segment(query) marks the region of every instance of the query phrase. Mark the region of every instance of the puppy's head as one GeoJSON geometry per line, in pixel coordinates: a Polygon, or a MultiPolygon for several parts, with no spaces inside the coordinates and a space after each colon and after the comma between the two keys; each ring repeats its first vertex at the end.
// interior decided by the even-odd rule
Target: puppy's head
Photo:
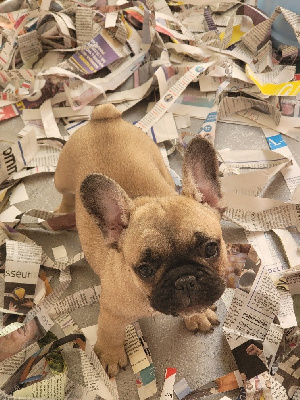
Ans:
{"type": "Polygon", "coordinates": [[[163,197],[144,197],[131,200],[120,186],[108,177],[98,174],[93,174],[86,177],[81,186],[81,199],[87,210],[101,230],[106,243],[121,253],[124,263],[124,273],[132,274],[132,280],[149,299],[151,306],[162,313],[175,315],[207,308],[221,296],[225,287],[225,269],[227,265],[227,257],[226,248],[222,238],[220,223],[221,197],[218,176],[218,164],[213,147],[204,139],[197,137],[189,145],[183,162],[183,188],[182,195],[163,197]]]}

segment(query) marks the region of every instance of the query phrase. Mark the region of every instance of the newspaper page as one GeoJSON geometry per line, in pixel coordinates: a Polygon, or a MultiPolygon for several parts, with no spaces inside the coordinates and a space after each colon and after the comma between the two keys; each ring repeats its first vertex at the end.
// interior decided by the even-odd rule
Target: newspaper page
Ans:
{"type": "Polygon", "coordinates": [[[264,355],[266,359],[270,374],[271,372],[272,374],[272,368],[275,360],[278,353],[279,348],[282,342],[284,333],[284,327],[281,325],[276,324],[272,323],[268,332],[267,333],[263,343],[263,347],[264,355]]]}
{"type": "MultiPolygon", "coordinates": [[[[39,348],[38,344],[35,342],[24,349],[23,349],[14,355],[12,355],[4,360],[0,362],[0,386],[2,387],[4,384],[11,376],[23,363],[26,359],[36,352],[39,348]]],[[[4,392],[0,392],[2,395],[3,393],[4,392]]]]}
{"type": "MultiPolygon", "coordinates": [[[[80,119],[87,118],[90,116],[94,108],[95,107],[89,106],[85,106],[87,107],[82,108],[79,110],[74,110],[70,107],[55,107],[52,109],[54,117],[56,118],[71,117],[80,117],[80,119]]],[[[42,119],[42,112],[41,108],[39,109],[26,109],[23,111],[22,118],[25,121],[35,120],[38,119],[42,119]]],[[[62,137],[59,135],[57,134],[57,137],[62,137]]],[[[51,130],[51,127],[48,128],[51,130]]]]}
{"type": "MultiPolygon", "coordinates": [[[[239,173],[238,168],[257,168],[254,172],[224,177],[223,186],[229,207],[225,216],[249,230],[247,236],[249,243],[257,245],[263,268],[249,245],[231,244],[227,246],[230,262],[227,280],[234,291],[225,332],[234,351],[241,374],[231,373],[214,381],[220,383],[218,387],[202,389],[201,397],[211,394],[211,390],[225,390],[226,382],[242,388],[240,398],[284,399],[296,395],[298,373],[297,342],[290,339],[287,357],[279,363],[280,342],[290,337],[297,321],[297,298],[299,291],[297,268],[299,264],[295,245],[284,228],[294,226],[299,229],[299,205],[297,201],[284,203],[271,199],[257,199],[266,185],[278,171],[282,173],[291,192],[291,198],[296,199],[299,175],[298,167],[278,133],[288,134],[297,139],[299,104],[296,96],[299,86],[294,65],[284,65],[296,56],[295,49],[284,48],[281,54],[284,61],[279,60],[277,51],[272,51],[269,36],[272,23],[280,12],[298,35],[299,17],[280,7],[269,19],[258,10],[240,2],[186,1],[177,2],[147,1],[145,6],[135,2],[110,1],[90,2],[83,5],[78,0],[67,6],[44,0],[36,10],[31,1],[28,8],[1,15],[0,81],[3,87],[0,96],[0,120],[22,115],[27,125],[19,134],[25,138],[30,126],[34,127],[34,135],[60,137],[57,120],[63,118],[70,134],[89,118],[94,106],[107,101],[115,103],[120,110],[127,110],[157,88],[157,77],[161,100],[137,124],[159,142],[168,139],[177,140],[178,136],[173,116],[187,114],[205,120],[199,133],[213,142],[217,119],[268,127],[273,130],[266,134],[272,152],[220,154],[226,171],[239,173]],[[285,270],[270,248],[265,234],[257,231],[274,229],[284,248],[290,268],[285,270]],[[219,91],[223,97],[219,106],[215,102],[219,91]],[[224,64],[230,64],[231,76],[227,74],[224,64]],[[277,367],[279,372],[275,380],[271,375],[277,367]],[[154,79],[150,66],[158,69],[154,79]]],[[[71,311],[98,301],[100,287],[88,288],[61,298],[72,281],[68,265],[82,258],[81,252],[71,259],[55,248],[55,262],[41,252],[41,260],[35,263],[60,271],[59,283],[50,293],[45,286],[32,297],[38,304],[27,312],[26,319],[0,337],[16,337],[32,321],[47,331],[55,325],[61,326],[65,335],[79,329],[70,315],[71,311]]],[[[74,398],[80,394],[85,398],[118,399],[113,384],[108,379],[90,345],[80,336],[64,337],[56,346],[82,358],[84,387],[67,379],[63,372],[53,376],[48,375],[40,383],[31,380],[42,372],[43,359],[36,363],[26,377],[33,385],[20,389],[19,395],[38,395],[57,398],[74,398]]],[[[54,172],[59,152],[46,148],[28,157],[23,145],[3,154],[2,166],[7,166],[2,179],[4,192],[15,180],[41,172],[54,172]],[[13,161],[18,158],[20,162],[15,169],[13,161]],[[10,157],[5,165],[5,156],[10,157]]],[[[33,210],[18,217],[19,224],[7,225],[9,241],[26,244],[30,242],[13,229],[41,229],[45,232],[56,232],[60,229],[76,229],[75,214],[60,216],[33,210]],[[35,225],[25,221],[31,217],[44,219],[35,225]]],[[[5,383],[27,359],[27,369],[39,347],[31,351],[30,339],[26,346],[27,356],[22,350],[0,362],[1,382],[7,398],[20,383],[16,375],[5,387],[5,383]]],[[[143,359],[149,366],[136,373],[139,397],[143,398],[156,389],[154,367],[140,330],[135,324],[135,344],[141,343],[143,359]]],[[[175,374],[169,369],[161,398],[172,398],[175,374]]],[[[10,318],[25,318],[11,309],[10,318]]],[[[188,390],[186,380],[179,393],[188,390]]],[[[4,238],[0,252],[3,256],[5,248],[4,238]]],[[[0,268],[3,272],[8,266],[2,263],[0,268]]],[[[15,207],[13,221],[19,212],[15,207]]],[[[167,159],[163,143],[161,147],[167,159]]]]}
{"type": "Polygon", "coordinates": [[[84,376],[84,380],[87,385],[89,389],[98,391],[98,394],[102,396],[106,400],[118,400],[118,396],[114,388],[102,366],[98,358],[94,352],[89,342],[87,340],[84,352],[81,350],[80,354],[83,365],[82,367],[84,376]]]}
{"type": "MultiPolygon", "coordinates": [[[[237,113],[240,117],[234,117],[237,118],[236,122],[239,123],[239,122],[249,124],[249,121],[253,121],[254,126],[257,126],[270,128],[279,133],[288,134],[290,130],[298,126],[299,124],[299,120],[281,115],[281,118],[279,123],[277,126],[273,118],[266,114],[262,114],[262,113],[252,108],[244,111],[240,111],[237,113]],[[240,118],[241,116],[245,118],[240,118]]],[[[235,121],[229,118],[231,117],[226,117],[226,121],[235,121]]]]}
{"type": "Polygon", "coordinates": [[[287,357],[279,364],[277,374],[273,377],[279,382],[280,382],[285,389],[289,398],[292,398],[296,391],[299,387],[299,369],[300,353],[300,349],[299,344],[295,349],[291,351],[287,357]]]}
{"type": "Polygon", "coordinates": [[[182,92],[192,80],[196,78],[199,74],[205,71],[212,63],[208,63],[206,64],[200,64],[194,67],[186,73],[183,77],[178,80],[172,88],[167,91],[163,98],[159,100],[156,104],[144,118],[139,121],[136,125],[137,126],[146,132],[152,127],[154,123],[158,121],[162,116],[171,106],[182,92]]]}
{"type": "MultiPolygon", "coordinates": [[[[75,216],[75,212],[70,213],[66,214],[57,214],[40,210],[29,210],[23,214],[18,210],[13,209],[11,213],[13,217],[12,222],[16,222],[18,219],[18,225],[19,229],[27,230],[46,231],[50,233],[54,233],[58,231],[67,230],[77,230],[75,216]],[[35,220],[23,221],[23,217],[27,216],[31,216],[35,218],[35,220]],[[37,222],[36,218],[40,219],[37,222]]],[[[46,172],[54,172],[56,168],[47,167],[46,172]]],[[[61,269],[65,268],[68,265],[65,263],[59,262],[61,269]]],[[[42,167],[37,167],[39,171],[37,172],[41,172],[42,167]]],[[[5,219],[2,212],[1,217],[5,219]]],[[[4,221],[6,222],[10,222],[12,221],[4,221]]]]}
{"type": "MultiPolygon", "coordinates": [[[[247,237],[248,241],[253,244],[258,251],[262,256],[262,260],[266,265],[272,279],[277,288],[277,292],[279,296],[279,310],[277,316],[280,322],[281,329],[284,328],[284,333],[287,341],[290,330],[293,343],[297,339],[293,339],[293,333],[297,323],[293,305],[292,293],[288,289],[287,283],[284,277],[284,274],[289,272],[289,269],[284,270],[281,262],[272,245],[268,236],[262,232],[248,232],[247,237]]],[[[272,352],[272,356],[268,354],[267,346],[264,346],[264,352],[269,362],[269,370],[276,370],[276,358],[281,352],[275,353],[276,346],[272,352]],[[274,366],[271,364],[275,361],[274,366]]],[[[281,333],[279,327],[274,324],[272,330],[276,329],[277,333],[274,335],[277,337],[276,342],[280,341],[281,333]]],[[[282,341],[279,348],[282,352],[282,341]]],[[[270,340],[266,336],[265,342],[270,340]]],[[[275,344],[274,339],[271,340],[275,344]]]]}
{"type": "Polygon", "coordinates": [[[66,314],[70,313],[76,309],[89,305],[96,303],[99,299],[101,288],[100,286],[96,286],[90,288],[84,289],[66,297],[60,301],[55,303],[53,307],[49,312],[49,313],[54,319],[58,316],[62,314],[66,314]]]}
{"type": "MultiPolygon", "coordinates": [[[[41,359],[50,354],[52,350],[68,342],[78,338],[75,336],[68,338],[60,339],[56,341],[50,341],[50,343],[39,349],[27,359],[21,365],[5,383],[1,388],[6,394],[11,394],[17,390],[27,386],[25,381],[28,376],[30,376],[30,372],[35,368],[36,368],[41,359]]],[[[30,390],[40,392],[40,391],[44,392],[48,390],[49,396],[51,396],[51,392],[55,393],[59,392],[61,397],[61,387],[54,384],[52,385],[44,385],[45,381],[44,379],[41,385],[37,384],[35,386],[29,385],[30,390]]],[[[36,376],[36,378],[32,380],[38,380],[36,376]]],[[[45,393],[44,396],[48,396],[45,393]]],[[[80,336],[78,339],[80,340],[80,336]]]]}
{"type": "Polygon", "coordinates": [[[177,139],[178,137],[178,133],[173,115],[174,114],[170,113],[166,112],[159,121],[156,122],[151,128],[151,135],[153,139],[156,143],[160,143],[169,140],[177,139]]]}
{"type": "Polygon", "coordinates": [[[45,133],[47,137],[52,137],[61,138],[61,134],[58,127],[56,122],[55,119],[50,99],[48,99],[42,104],[40,108],[41,118],[45,133]]]}
{"type": "Polygon", "coordinates": [[[39,319],[36,317],[25,324],[19,323],[13,323],[5,327],[0,334],[0,347],[1,351],[0,362],[0,372],[7,375],[14,373],[20,365],[24,360],[24,349],[34,344],[38,340],[44,336],[46,332],[45,328],[41,324],[39,319]],[[12,331],[7,334],[7,328],[12,331]],[[11,361],[11,365],[9,367],[9,361],[11,361]],[[7,362],[3,361],[7,360],[7,362]]]}
{"type": "Polygon", "coordinates": [[[177,369],[175,368],[167,368],[165,374],[165,379],[162,391],[160,398],[160,400],[166,400],[171,398],[172,400],[173,396],[173,393],[175,380],[177,369]]]}
{"type": "Polygon", "coordinates": [[[153,77],[148,80],[148,81],[141,85],[132,89],[122,91],[110,94],[107,94],[106,97],[105,102],[108,101],[115,104],[120,103],[135,101],[139,101],[143,98],[148,95],[151,90],[151,86],[152,86],[154,77],[153,79],[153,77]]]}
{"type": "Polygon", "coordinates": [[[225,149],[223,150],[218,150],[221,159],[228,167],[239,168],[250,168],[254,169],[259,168],[270,168],[289,161],[289,158],[273,150],[275,149],[269,150],[264,149],[258,150],[229,150],[225,149]]]}
{"type": "Polygon", "coordinates": [[[0,173],[0,182],[2,182],[10,176],[15,172],[23,168],[31,160],[38,150],[38,146],[34,131],[30,131],[25,137],[19,140],[17,144],[13,144],[13,145],[5,149],[0,156],[0,166],[1,164],[0,173]]]}
{"type": "Polygon", "coordinates": [[[264,267],[262,266],[258,272],[252,285],[249,293],[238,289],[230,307],[225,323],[225,328],[227,332],[231,332],[228,336],[229,343],[232,348],[238,347],[238,343],[235,339],[231,342],[231,334],[235,332],[262,339],[263,340],[273,320],[272,316],[274,316],[278,310],[279,306],[279,299],[274,285],[264,267]]]}
{"type": "Polygon", "coordinates": [[[92,39],[93,33],[93,10],[90,8],[77,7],[79,8],[76,8],[76,36],[78,41],[82,43],[84,43],[88,42],[92,39]]]}
{"type": "Polygon", "coordinates": [[[140,342],[134,327],[133,325],[129,325],[126,329],[125,349],[128,356],[134,373],[136,373],[149,366],[150,364],[143,348],[140,344],[140,342]]]}
{"type": "Polygon", "coordinates": [[[71,278],[70,274],[68,270],[61,271],[59,285],[47,296],[38,304],[34,308],[28,312],[25,322],[30,320],[41,313],[44,317],[45,322],[48,326],[48,320],[51,326],[51,320],[48,314],[49,311],[58,300],[71,283],[71,278]]]}
{"type": "Polygon", "coordinates": [[[179,399],[198,399],[203,398],[220,393],[228,392],[239,388],[244,391],[244,378],[237,369],[235,371],[220,377],[204,385],[197,389],[192,391],[184,378],[178,382],[174,386],[174,391],[179,399]]]}
{"type": "Polygon", "coordinates": [[[268,365],[274,360],[282,335],[282,329],[278,328],[273,325],[273,318],[278,313],[279,305],[279,298],[275,286],[271,280],[265,266],[257,262],[260,260],[255,257],[256,263],[251,265],[255,268],[247,271],[241,275],[239,286],[236,290],[227,315],[225,320],[223,329],[237,363],[240,373],[249,381],[259,374],[262,374],[268,371],[268,365]],[[243,283],[243,276],[247,276],[247,280],[243,283]]]}
{"type": "Polygon", "coordinates": [[[267,128],[263,128],[263,131],[267,140],[269,146],[271,150],[276,150],[276,152],[281,154],[286,157],[292,160],[292,165],[285,169],[281,171],[283,176],[290,191],[292,195],[296,188],[300,183],[300,167],[297,163],[293,156],[282,135],[277,133],[272,130],[267,128]]]}
{"type": "Polygon", "coordinates": [[[286,270],[279,273],[272,273],[271,278],[276,285],[278,289],[278,293],[280,298],[280,306],[279,311],[277,316],[281,326],[286,329],[291,328],[297,325],[297,320],[294,307],[293,298],[290,290],[288,284],[287,279],[285,276],[285,272],[288,272],[290,270],[286,270]]]}
{"type": "Polygon", "coordinates": [[[55,322],[60,326],[65,335],[68,335],[77,333],[81,332],[80,328],[70,315],[66,314],[65,314],[58,317],[57,317],[55,322]]]}
{"type": "Polygon", "coordinates": [[[22,114],[24,109],[30,109],[39,107],[45,100],[55,95],[58,91],[60,87],[60,84],[54,83],[50,80],[45,80],[42,88],[31,94],[25,98],[11,105],[0,107],[0,121],[7,119],[13,118],[22,114]]]}
{"type": "Polygon", "coordinates": [[[276,11],[274,11],[270,18],[267,19],[261,22],[255,26],[248,32],[242,37],[242,41],[252,52],[256,52],[258,47],[265,39],[265,38],[269,36],[269,32],[273,22],[277,17],[280,13],[279,8],[276,8],[276,11]]]}
{"type": "Polygon", "coordinates": [[[297,244],[294,238],[291,233],[287,230],[281,229],[275,229],[274,231],[276,235],[277,235],[281,242],[290,268],[293,269],[299,269],[300,263],[300,256],[299,252],[297,248],[297,244]]]}
{"type": "Polygon", "coordinates": [[[31,167],[52,166],[56,166],[59,158],[60,150],[51,146],[43,145],[45,146],[40,146],[38,151],[35,155],[31,160],[31,161],[27,163],[27,167],[31,167]]]}
{"type": "Polygon", "coordinates": [[[185,378],[182,378],[181,380],[175,383],[174,388],[174,392],[178,398],[180,400],[181,400],[185,397],[192,392],[192,391],[187,382],[185,378]]]}
{"type": "MultiPolygon", "coordinates": [[[[114,90],[137,70],[144,60],[147,52],[147,48],[144,52],[139,53],[135,56],[124,62],[117,70],[113,71],[104,78],[98,78],[87,80],[80,79],[83,82],[79,84],[78,81],[71,81],[69,86],[65,85],[65,90],[69,101],[75,110],[81,108],[108,90],[114,90]]],[[[56,67],[51,73],[61,72],[65,73],[66,70],[56,67]]],[[[80,78],[75,73],[73,77],[78,79],[80,78]]]]}
{"type": "Polygon", "coordinates": [[[176,115],[184,115],[188,114],[192,117],[202,119],[206,119],[209,113],[214,111],[211,109],[214,107],[215,99],[215,93],[208,92],[204,94],[200,93],[192,88],[186,88],[183,92],[176,100],[169,110],[171,112],[176,115]]]}
{"type": "Polygon", "coordinates": [[[300,318],[299,306],[300,282],[300,272],[296,272],[287,275],[286,279],[288,286],[293,302],[294,310],[297,323],[298,327],[299,326],[300,318]]]}
{"type": "MultiPolygon", "coordinates": [[[[268,68],[274,68],[272,57],[272,43],[270,39],[261,49],[259,49],[257,56],[257,70],[258,72],[262,72],[268,68]]],[[[290,78],[293,79],[293,78],[294,77],[290,78]]]]}
{"type": "Polygon", "coordinates": [[[30,176],[37,174],[44,173],[55,172],[55,170],[56,168],[52,166],[44,166],[38,167],[39,166],[35,167],[30,167],[32,168],[27,170],[25,169],[24,169],[18,172],[13,173],[11,183],[13,183],[19,179],[22,179],[23,177],[30,176]]]}
{"type": "MultiPolygon", "coordinates": [[[[92,389],[100,390],[101,396],[105,399],[116,399],[116,392],[112,387],[98,359],[89,346],[85,346],[81,347],[86,350],[86,365],[83,361],[82,366],[85,377],[90,368],[89,388],[91,384],[97,386],[92,389]]],[[[65,389],[60,386],[55,388],[57,381],[52,390],[46,379],[41,387],[38,383],[36,387],[31,385],[29,391],[48,391],[53,390],[62,391],[58,393],[64,393],[65,389]]],[[[2,388],[8,393],[18,380],[20,372],[20,367],[18,370],[2,388]]],[[[41,314],[40,310],[39,322],[38,326],[41,326],[41,322],[44,326],[48,325],[46,330],[50,329],[53,324],[46,323],[45,317],[46,317],[45,311],[41,314]]],[[[77,337],[80,338],[81,336],[68,335],[65,338],[58,340],[58,345],[68,343],[70,339],[72,340],[77,337]]],[[[23,368],[31,364],[30,360],[26,360],[25,364],[23,364],[23,368]]],[[[42,354],[46,354],[49,352],[49,348],[42,349],[42,354]]],[[[36,319],[36,317],[26,324],[32,324],[36,319]]],[[[32,328],[31,338],[33,335],[37,336],[32,328]]],[[[11,338],[11,340],[15,340],[17,338],[11,338]]],[[[50,347],[53,347],[54,343],[52,343],[50,347]]],[[[52,297],[52,305],[54,300],[52,297]]],[[[28,341],[29,344],[29,336],[28,341]]],[[[49,392],[47,392],[50,396],[49,392]]]]}
{"type": "Polygon", "coordinates": [[[227,206],[225,213],[226,218],[244,227],[244,229],[251,231],[267,231],[272,229],[283,228],[294,226],[299,230],[300,226],[300,212],[298,204],[287,203],[276,200],[264,198],[260,198],[231,193],[225,193],[225,199],[227,206]]]}
{"type": "Polygon", "coordinates": [[[217,105],[214,105],[211,110],[206,117],[198,133],[201,136],[214,143],[216,130],[217,120],[217,105]]]}
{"type": "Polygon", "coordinates": [[[40,267],[42,250],[40,246],[32,245],[10,240],[6,240],[6,251],[5,280],[5,284],[4,307],[8,310],[16,311],[22,313],[27,313],[34,305],[33,300],[40,267]]]}
{"type": "Polygon", "coordinates": [[[19,36],[18,38],[18,42],[20,49],[21,56],[24,63],[34,58],[37,59],[38,54],[42,51],[41,43],[38,39],[36,30],[29,32],[19,36]]]}
{"type": "Polygon", "coordinates": [[[292,163],[288,162],[286,163],[280,164],[276,167],[256,171],[252,172],[235,175],[228,175],[221,178],[221,184],[223,192],[231,192],[238,193],[249,196],[259,196],[268,183],[276,174],[284,169],[292,163]]]}
{"type": "MultiPolygon", "coordinates": [[[[260,261],[255,251],[250,244],[234,243],[226,243],[227,257],[229,265],[226,270],[227,288],[235,288],[237,287],[246,289],[250,287],[257,272],[260,261]]],[[[222,298],[224,302],[226,302],[223,297],[222,298]]]]}
{"type": "Polygon", "coordinates": [[[64,374],[59,374],[55,375],[51,378],[50,378],[38,383],[34,383],[28,387],[14,391],[14,397],[20,397],[45,398],[59,400],[63,399],[65,394],[66,382],[67,377],[66,373],[62,373],[64,374]]]}
{"type": "Polygon", "coordinates": [[[68,69],[79,74],[92,74],[107,66],[118,59],[126,56],[128,53],[122,45],[118,41],[113,39],[104,28],[100,33],[98,34],[80,50],[71,56],[68,60],[63,62],[60,67],[68,69]]]}
{"type": "Polygon", "coordinates": [[[9,198],[9,201],[11,205],[16,204],[20,202],[25,201],[29,199],[24,183],[21,182],[15,187],[12,193],[9,198]]]}
{"type": "Polygon", "coordinates": [[[149,398],[157,392],[156,380],[155,369],[152,359],[151,355],[150,350],[143,336],[139,323],[135,321],[134,325],[136,333],[144,351],[149,362],[149,366],[141,370],[136,373],[136,382],[138,393],[140,400],[143,400],[149,398]]]}
{"type": "Polygon", "coordinates": [[[256,85],[261,91],[264,94],[268,95],[291,96],[295,96],[299,93],[300,89],[300,82],[294,81],[296,82],[287,82],[278,84],[274,83],[265,83],[259,80],[257,76],[252,70],[248,64],[246,67],[246,72],[249,77],[256,85]]]}
{"type": "Polygon", "coordinates": [[[256,107],[261,113],[268,114],[273,118],[276,125],[280,123],[281,114],[277,107],[268,102],[246,98],[242,96],[236,97],[226,97],[221,100],[219,106],[218,116],[221,120],[231,114],[237,112],[250,108],[256,107]]]}

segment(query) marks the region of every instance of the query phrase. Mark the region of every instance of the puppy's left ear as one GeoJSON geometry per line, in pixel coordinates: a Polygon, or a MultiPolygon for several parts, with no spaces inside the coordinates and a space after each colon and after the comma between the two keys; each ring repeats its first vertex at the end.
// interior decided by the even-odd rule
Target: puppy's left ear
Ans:
{"type": "Polygon", "coordinates": [[[221,213],[224,207],[223,206],[219,176],[219,169],[218,162],[215,150],[212,144],[208,140],[201,137],[201,136],[197,136],[192,139],[187,148],[184,157],[182,169],[182,185],[183,187],[182,194],[188,197],[192,197],[199,202],[207,204],[213,208],[217,209],[221,213]]]}
{"type": "Polygon", "coordinates": [[[128,225],[131,211],[133,207],[133,203],[126,193],[115,181],[104,175],[95,173],[87,176],[83,181],[80,188],[80,196],[84,206],[101,230],[105,241],[109,245],[116,248],[121,234],[128,225]]]}

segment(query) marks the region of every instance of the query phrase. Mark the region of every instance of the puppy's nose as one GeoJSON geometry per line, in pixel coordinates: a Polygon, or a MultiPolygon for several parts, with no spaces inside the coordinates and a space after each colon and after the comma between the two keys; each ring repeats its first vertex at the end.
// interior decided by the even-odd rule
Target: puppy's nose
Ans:
{"type": "Polygon", "coordinates": [[[187,275],[189,276],[184,276],[180,278],[175,281],[175,288],[178,290],[184,291],[188,290],[187,291],[195,286],[196,282],[196,277],[192,275],[187,275]]]}

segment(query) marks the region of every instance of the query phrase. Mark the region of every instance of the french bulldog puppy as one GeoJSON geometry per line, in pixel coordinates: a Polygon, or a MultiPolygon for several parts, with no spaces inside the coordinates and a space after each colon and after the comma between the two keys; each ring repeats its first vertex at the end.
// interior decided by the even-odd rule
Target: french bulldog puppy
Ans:
{"type": "Polygon", "coordinates": [[[176,192],[172,178],[155,143],[143,131],[122,119],[119,111],[111,103],[95,107],[90,122],[78,130],[68,141],[61,153],[55,175],[55,185],[63,197],[57,213],[76,212],[76,222],[83,251],[89,264],[100,277],[101,283],[100,310],[97,341],[95,351],[110,376],[116,375],[119,368],[127,365],[127,357],[124,349],[125,329],[127,325],[142,317],[153,315],[158,312],[175,316],[182,316],[188,329],[194,331],[210,331],[218,322],[216,314],[211,307],[222,294],[225,287],[224,273],[227,265],[227,256],[220,225],[220,213],[222,202],[218,177],[218,165],[214,149],[207,140],[197,136],[189,143],[183,162],[183,188],[181,196],[176,192]]]}

